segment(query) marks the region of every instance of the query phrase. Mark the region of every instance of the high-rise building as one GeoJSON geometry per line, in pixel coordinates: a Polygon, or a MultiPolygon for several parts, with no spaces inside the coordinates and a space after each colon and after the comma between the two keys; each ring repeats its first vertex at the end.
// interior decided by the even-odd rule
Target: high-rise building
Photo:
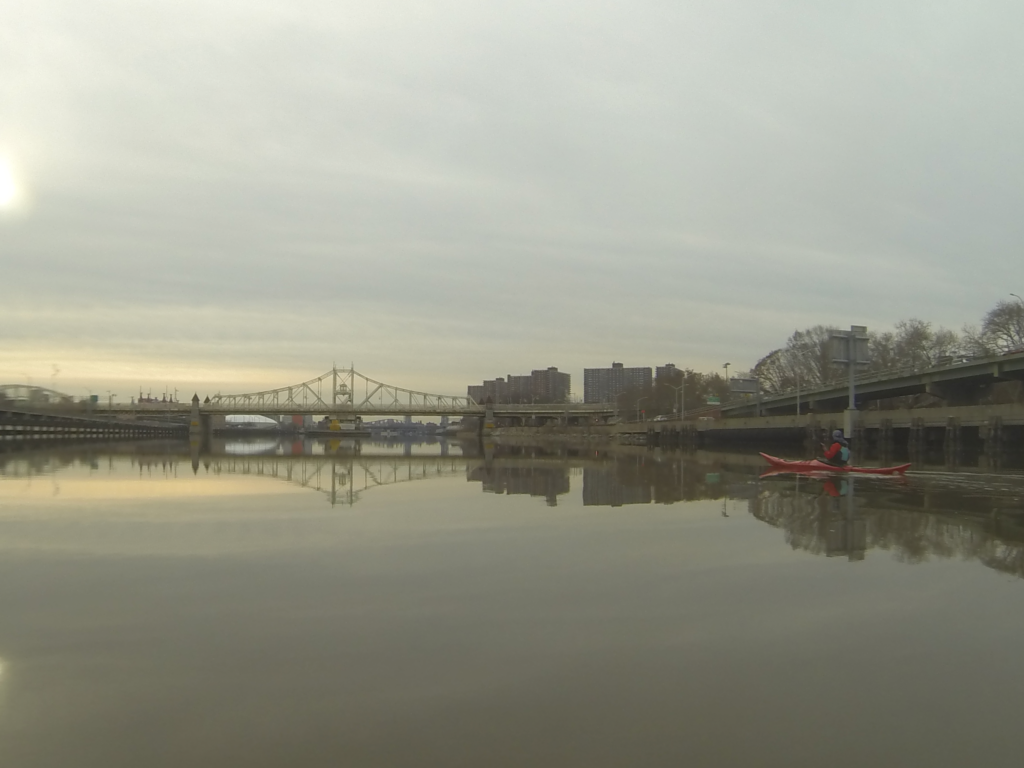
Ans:
{"type": "Polygon", "coordinates": [[[530,402],[533,396],[533,381],[531,376],[527,375],[513,375],[509,374],[507,377],[508,387],[507,386],[508,402],[513,403],[519,403],[530,402]]]}
{"type": "Polygon", "coordinates": [[[470,385],[467,389],[467,393],[475,402],[480,403],[490,402],[493,403],[508,403],[508,385],[504,378],[499,377],[493,380],[486,380],[480,385],[470,385]]]}
{"type": "Polygon", "coordinates": [[[559,372],[556,366],[541,370],[535,370],[531,372],[533,402],[550,403],[561,403],[568,402],[571,389],[571,379],[570,374],[559,372]]]}
{"type": "Polygon", "coordinates": [[[656,382],[670,384],[676,381],[682,372],[674,364],[666,363],[665,365],[656,367],[655,372],[655,378],[656,382]]]}
{"type": "Polygon", "coordinates": [[[468,396],[478,403],[484,403],[490,398],[491,403],[560,403],[568,401],[571,387],[570,374],[558,372],[557,366],[532,371],[530,375],[509,375],[505,378],[485,381],[480,385],[470,385],[467,389],[468,396]]]}
{"type": "Polygon", "coordinates": [[[651,367],[639,368],[625,368],[622,363],[613,362],[612,368],[584,369],[584,403],[612,403],[618,395],[630,389],[644,389],[652,386],[652,371],[651,367]]]}

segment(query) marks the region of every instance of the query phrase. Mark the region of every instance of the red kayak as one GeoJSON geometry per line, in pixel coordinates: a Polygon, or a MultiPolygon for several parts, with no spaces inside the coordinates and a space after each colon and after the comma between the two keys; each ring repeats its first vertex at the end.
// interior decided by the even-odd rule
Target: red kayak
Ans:
{"type": "Polygon", "coordinates": [[[816,459],[791,461],[771,456],[762,452],[760,454],[775,470],[794,473],[809,472],[853,473],[883,475],[902,475],[911,467],[909,463],[891,467],[877,468],[873,467],[835,466],[816,459]]]}

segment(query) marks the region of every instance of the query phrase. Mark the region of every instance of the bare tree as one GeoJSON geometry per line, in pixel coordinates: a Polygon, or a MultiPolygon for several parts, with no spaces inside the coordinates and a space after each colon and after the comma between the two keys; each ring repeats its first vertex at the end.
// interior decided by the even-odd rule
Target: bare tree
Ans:
{"type": "Polygon", "coordinates": [[[769,394],[794,389],[798,384],[805,387],[812,387],[838,380],[843,372],[832,362],[831,337],[834,327],[818,325],[801,331],[795,331],[787,341],[786,346],[768,354],[755,365],[753,373],[761,382],[762,390],[769,394]]]}
{"type": "Polygon", "coordinates": [[[930,323],[914,318],[897,322],[895,331],[870,334],[869,348],[871,357],[870,371],[884,371],[904,366],[925,367],[941,362],[941,360],[963,352],[964,342],[956,332],[941,327],[937,330],[932,330],[930,323]]]}
{"type": "Polygon", "coordinates": [[[985,337],[981,329],[977,326],[969,325],[965,325],[962,330],[963,348],[965,353],[972,356],[982,357],[991,355],[996,352],[985,337]]]}
{"type": "Polygon", "coordinates": [[[999,301],[996,306],[987,313],[983,320],[979,336],[980,346],[988,350],[998,352],[1005,352],[1024,348],[1024,304],[1016,301],[999,301]]]}
{"type": "Polygon", "coordinates": [[[787,349],[776,349],[757,362],[752,371],[753,375],[759,380],[762,391],[768,394],[783,392],[795,386],[795,377],[787,355],[787,349]]]}

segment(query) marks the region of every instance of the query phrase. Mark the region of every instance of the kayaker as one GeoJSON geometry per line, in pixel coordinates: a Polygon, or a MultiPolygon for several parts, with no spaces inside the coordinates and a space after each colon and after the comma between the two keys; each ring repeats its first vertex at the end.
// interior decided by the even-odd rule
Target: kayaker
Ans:
{"type": "Polygon", "coordinates": [[[848,466],[851,455],[849,445],[844,436],[842,430],[835,430],[832,434],[833,442],[829,448],[825,450],[824,455],[823,462],[836,466],[848,466]]]}

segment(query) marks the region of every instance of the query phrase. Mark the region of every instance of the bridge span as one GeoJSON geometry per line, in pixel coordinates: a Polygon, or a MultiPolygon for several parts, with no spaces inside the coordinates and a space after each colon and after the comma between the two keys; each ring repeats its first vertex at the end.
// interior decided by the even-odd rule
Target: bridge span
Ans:
{"type": "Polygon", "coordinates": [[[200,401],[197,395],[192,402],[117,403],[111,398],[84,403],[75,401],[72,397],[50,390],[12,385],[0,386],[0,411],[40,414],[88,412],[89,416],[187,418],[208,430],[211,418],[234,415],[292,416],[297,415],[330,417],[343,421],[355,421],[367,416],[438,417],[479,417],[488,420],[498,417],[537,418],[566,421],[611,416],[617,411],[614,404],[550,403],[511,404],[478,403],[469,396],[434,394],[391,385],[368,377],[351,368],[344,369],[335,367],[320,376],[298,384],[257,392],[237,394],[214,394],[200,401]]]}
{"type": "MultiPolygon", "coordinates": [[[[994,385],[1003,382],[1024,381],[1024,351],[935,366],[902,368],[860,375],[854,380],[857,406],[897,397],[925,394],[932,395],[951,407],[984,405],[994,385]]],[[[762,396],[759,403],[755,398],[725,405],[721,408],[724,418],[764,415],[798,415],[810,412],[841,412],[848,403],[849,384],[844,380],[838,383],[762,396]]]]}

